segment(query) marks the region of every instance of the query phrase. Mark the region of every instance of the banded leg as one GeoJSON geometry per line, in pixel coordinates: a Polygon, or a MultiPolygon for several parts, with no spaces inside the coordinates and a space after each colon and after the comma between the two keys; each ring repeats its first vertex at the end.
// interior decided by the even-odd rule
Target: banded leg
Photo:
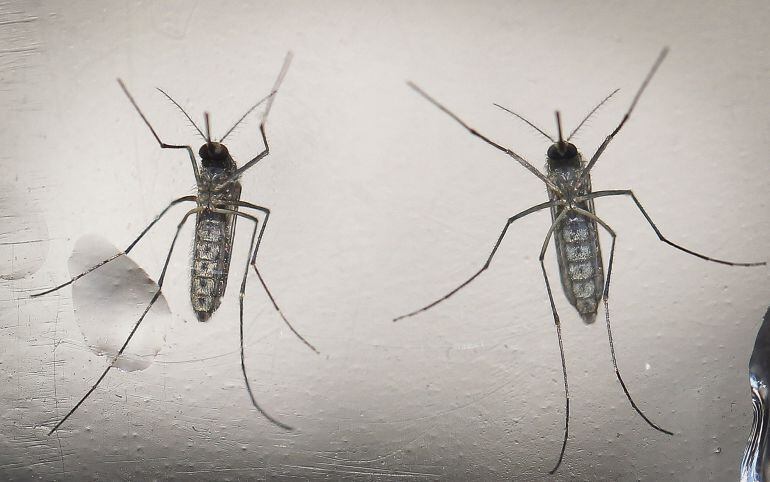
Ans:
{"type": "Polygon", "coordinates": [[[569,431],[569,407],[570,403],[566,363],[564,351],[560,320],[554,301],[550,284],[544,264],[544,259],[547,248],[554,231],[559,225],[569,211],[565,208],[560,215],[555,219],[548,231],[546,236],[539,256],[539,260],[544,278],[551,308],[556,328],[561,360],[563,375],[565,394],[565,421],[563,441],[558,460],[549,474],[554,474],[559,467],[563,459],[566,447],[569,431]]]}
{"type": "Polygon", "coordinates": [[[197,200],[195,196],[190,195],[176,199],[170,202],[168,206],[161,211],[129,246],[122,252],[116,254],[100,262],[83,272],[73,277],[68,281],[55,287],[42,292],[30,295],[33,298],[45,295],[58,290],[69,285],[86,275],[123,255],[128,254],[131,250],[156,223],[174,206],[182,202],[188,201],[193,202],[197,200]]]}
{"type": "Polygon", "coordinates": [[[673,435],[673,432],[664,429],[650,420],[634,402],[620,373],[617,363],[613,340],[611,329],[608,299],[616,242],[616,233],[602,220],[594,214],[579,208],[574,208],[575,211],[584,216],[592,219],[599,223],[612,237],[612,241],[604,290],[603,295],[603,300],[611,357],[615,374],[630,404],[641,417],[654,429],[669,435],[673,435]]]}
{"type": "Polygon", "coordinates": [[[189,216],[200,211],[203,208],[194,208],[186,213],[178,225],[177,229],[165,260],[161,274],[158,280],[158,289],[134,326],[122,346],[98,379],[79,401],[48,433],[49,436],[55,432],[85,401],[98,386],[118,359],[121,356],[143,320],[160,295],[166,272],[174,247],[181,229],[189,216]]]}
{"type": "MultiPolygon", "coordinates": [[[[250,264],[254,269],[258,278],[276,311],[290,330],[307,346],[316,353],[319,354],[321,353],[296,330],[286,317],[278,305],[257,267],[256,262],[256,258],[261,242],[270,214],[270,210],[264,207],[255,205],[244,201],[238,201],[237,205],[259,211],[264,213],[264,218],[257,238],[250,264]]],[[[256,223],[256,218],[254,218],[256,223]]]]}
{"type": "Polygon", "coordinates": [[[746,267],[755,266],[763,266],[767,264],[765,261],[759,262],[735,262],[717,259],[699,253],[679,245],[669,240],[664,236],[644,209],[632,190],[603,190],[593,192],[587,195],[576,198],[576,202],[602,197],[623,195],[630,196],[644,217],[650,225],[660,240],[665,243],[690,255],[712,262],[733,266],[742,266],[746,267]]]}
{"type": "Polygon", "coordinates": [[[523,211],[509,218],[483,267],[465,281],[445,295],[437,300],[419,309],[404,315],[394,318],[393,322],[416,315],[429,309],[449,298],[456,293],[469,284],[490,266],[492,259],[497,251],[509,227],[513,222],[530,214],[551,206],[564,204],[564,201],[558,200],[556,201],[550,201],[539,204],[523,211]]]}

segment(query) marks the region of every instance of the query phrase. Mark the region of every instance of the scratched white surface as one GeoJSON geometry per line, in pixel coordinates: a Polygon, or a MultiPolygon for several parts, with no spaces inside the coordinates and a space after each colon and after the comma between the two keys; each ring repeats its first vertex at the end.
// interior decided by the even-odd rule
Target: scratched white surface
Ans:
{"type": "MultiPolygon", "coordinates": [[[[557,457],[562,434],[563,396],[557,345],[537,258],[549,215],[536,214],[513,228],[489,271],[450,301],[418,317],[394,324],[390,320],[445,293],[481,266],[507,217],[545,199],[543,185],[510,159],[483,145],[405,86],[411,78],[482,130],[541,166],[548,145],[531,129],[492,106],[493,101],[509,106],[550,131],[556,107],[570,127],[614,87],[622,90],[580,133],[576,142],[585,155],[614,127],[663,44],[672,50],[626,127],[594,170],[594,188],[633,188],[663,231],[673,240],[713,256],[744,261],[770,258],[768,217],[770,52],[767,47],[770,10],[766,2],[682,2],[130,2],[0,3],[1,171],[4,185],[0,305],[0,480],[268,479],[273,480],[528,480],[544,478],[557,457]],[[272,154],[244,177],[244,198],[273,210],[260,255],[261,270],[285,312],[323,354],[312,354],[285,329],[254,277],[247,289],[247,361],[257,398],[268,411],[299,429],[289,434],[271,425],[251,408],[239,371],[236,278],[243,268],[246,232],[239,232],[230,290],[210,323],[196,323],[187,299],[189,231],[174,256],[164,292],[168,304],[163,345],[149,368],[130,372],[113,370],[84,406],[51,438],[45,433],[82,396],[107,363],[88,347],[68,288],[32,301],[27,295],[69,278],[68,259],[80,236],[95,234],[124,247],[171,198],[190,192],[194,180],[184,154],[161,151],[114,82],[120,75],[163,137],[170,142],[200,144],[180,114],[153,89],[162,86],[198,120],[209,110],[218,134],[269,89],[288,49],[296,57],[267,124],[272,154]]],[[[619,361],[632,394],[650,417],[676,433],[672,438],[651,430],[630,408],[612,372],[603,324],[584,327],[557,287],[572,394],[572,427],[564,463],[556,480],[735,480],[751,417],[746,366],[756,329],[770,299],[768,268],[736,269],[693,259],[660,243],[627,199],[602,199],[596,209],[620,234],[611,304],[619,361]]],[[[132,253],[132,259],[156,280],[179,214],[177,210],[132,253]]],[[[241,162],[260,149],[254,118],[227,143],[241,162]]],[[[105,297],[102,316],[127,333],[134,320],[117,318],[126,311],[105,297]]],[[[557,277],[552,251],[549,269],[557,277]]]]}

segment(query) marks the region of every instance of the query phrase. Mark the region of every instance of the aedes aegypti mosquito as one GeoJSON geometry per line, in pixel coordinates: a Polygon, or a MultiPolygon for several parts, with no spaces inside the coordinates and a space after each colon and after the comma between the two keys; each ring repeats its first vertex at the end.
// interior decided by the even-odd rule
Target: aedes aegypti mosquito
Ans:
{"type": "Polygon", "coordinates": [[[554,474],[563,460],[569,431],[569,394],[566,365],[562,339],[560,319],[555,306],[550,284],[544,263],[544,258],[550,239],[554,238],[561,281],[566,296],[586,324],[594,323],[599,303],[603,301],[611,357],[616,376],[632,407],[652,428],[669,435],[674,434],[652,422],[634,402],[620,374],[616,359],[610,323],[608,301],[616,238],[614,230],[596,215],[593,201],[598,198],[612,196],[629,196],[661,241],[689,254],[705,260],[732,266],[764,266],[765,262],[739,263],[712,258],[688,249],[668,240],[662,234],[631,190],[610,190],[592,191],[590,172],[605,149],[626,123],[643,92],[668,53],[668,49],[664,48],[638,90],[629,108],[616,128],[607,136],[587,163],[570,139],[592,114],[618,90],[613,92],[593,109],[567,138],[563,139],[560,113],[556,112],[558,139],[552,137],[515,112],[495,104],[528,124],[553,143],[547,151],[546,173],[544,174],[518,154],[481,134],[412,82],[407,83],[415,91],[460,124],[473,135],[510,156],[546,184],[550,200],[531,207],[509,218],[483,267],[461,284],[439,299],[419,309],[393,319],[396,321],[422,313],[449,298],[470,283],[488,268],[511,224],[518,219],[547,208],[551,211],[552,223],[547,233],[540,252],[539,259],[556,328],[562,366],[565,395],[565,419],[563,441],[558,460],[550,473],[554,474]],[[602,226],[612,238],[612,242],[605,281],[597,225],[602,226]]]}
{"type": "Polygon", "coordinates": [[[197,194],[180,197],[170,202],[124,251],[102,261],[64,283],[32,296],[37,297],[59,290],[122,255],[126,255],[170,209],[180,203],[192,202],[198,205],[186,213],[178,225],[157,283],[158,288],[123,344],[99,378],[73,408],[49,431],[50,436],[78,409],[97,387],[124,351],[147,314],[160,295],[168,265],[180,231],[190,216],[195,214],[195,232],[192,258],[190,298],[196,317],[202,322],[207,321],[219,307],[221,298],[225,293],[235,233],[236,221],[240,217],[254,223],[247,260],[240,287],[239,297],[240,341],[240,358],[243,377],[252,405],[270,422],[286,430],[293,430],[290,426],[278,421],[263,410],[256,401],[247,376],[244,355],[244,296],[249,266],[253,268],[275,309],[292,332],[315,353],[319,352],[295,330],[275,301],[256,265],[256,257],[270,213],[270,209],[240,200],[241,191],[240,176],[270,153],[265,131],[266,120],[279,87],[288,69],[292,56],[289,51],[271,93],[252,106],[218,141],[211,140],[209,114],[204,112],[205,135],[181,106],[162,90],[157,89],[180,110],[191,123],[205,142],[199,149],[200,168],[190,145],[174,145],[163,142],[140,109],[122,81],[118,79],[119,85],[162,149],[186,149],[189,155],[197,185],[197,194]],[[265,149],[239,169],[223,142],[248,115],[265,102],[266,106],[259,128],[265,149]],[[258,234],[259,219],[254,215],[239,210],[246,209],[262,214],[263,218],[258,234]]]}

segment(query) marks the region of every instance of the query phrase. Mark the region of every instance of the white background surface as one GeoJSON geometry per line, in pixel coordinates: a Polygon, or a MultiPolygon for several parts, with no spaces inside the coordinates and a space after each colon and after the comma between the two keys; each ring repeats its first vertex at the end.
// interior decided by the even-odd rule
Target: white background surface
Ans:
{"type": "MultiPolygon", "coordinates": [[[[663,232],[676,242],[717,257],[744,261],[768,259],[768,157],[769,7],[763,2],[696,2],[147,2],[7,3],[0,6],[1,65],[3,214],[4,271],[17,273],[0,284],[0,479],[78,479],[481,480],[542,478],[556,460],[562,435],[563,397],[557,343],[537,258],[549,215],[536,214],[512,228],[491,269],[467,289],[434,310],[394,325],[390,320],[443,294],[481,267],[507,217],[545,199],[544,186],[511,159],[476,140],[404,85],[412,79],[478,128],[541,166],[549,144],[530,128],[491,105],[501,102],[552,132],[554,110],[559,107],[568,129],[615,87],[622,90],[575,138],[587,156],[616,125],[662,45],[672,50],[631,119],[592,173],[594,189],[633,188],[663,232]],[[165,335],[162,348],[148,368],[131,372],[112,370],[103,384],[54,437],[45,433],[86,391],[108,362],[87,347],[70,288],[32,301],[26,295],[69,278],[67,259],[80,236],[95,233],[122,249],[170,199],[191,192],[194,182],[185,154],[160,150],[114,81],[119,75],[167,142],[199,144],[194,132],[154,87],[165,88],[199,121],[207,109],[219,134],[268,91],[288,49],[296,56],[267,124],[272,154],[245,176],[243,198],[273,209],[260,257],[261,270],[286,313],[323,354],[310,353],[282,324],[253,277],[247,292],[247,362],[258,399],[268,411],[299,430],[286,434],[254,412],[242,384],[237,351],[237,278],[210,323],[197,323],[187,301],[189,229],[173,259],[164,293],[170,309],[156,320],[165,335]]],[[[599,199],[596,211],[620,233],[611,304],[619,362],[633,396],[651,418],[676,433],[672,438],[653,431],[632,411],[613,375],[603,324],[584,326],[557,287],[572,392],[572,431],[558,479],[734,480],[751,418],[746,366],[758,324],[770,298],[767,268],[741,269],[706,263],[661,244],[629,200],[599,199]]],[[[176,222],[175,213],[131,255],[156,280],[176,222]]],[[[260,149],[254,118],[227,141],[233,155],[242,162],[260,149]]],[[[134,320],[109,298],[101,300],[104,319],[128,332],[134,320]]],[[[248,233],[240,231],[233,274],[241,272],[248,233]]],[[[558,277],[551,250],[549,272],[558,277]]]]}

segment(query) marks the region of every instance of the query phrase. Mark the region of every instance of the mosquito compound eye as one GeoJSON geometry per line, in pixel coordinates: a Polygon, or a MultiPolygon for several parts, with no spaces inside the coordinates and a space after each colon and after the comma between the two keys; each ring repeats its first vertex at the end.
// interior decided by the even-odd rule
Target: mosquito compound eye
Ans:
{"type": "Polygon", "coordinates": [[[218,143],[214,143],[214,157],[224,159],[226,159],[229,155],[227,148],[222,144],[218,143]]]}

